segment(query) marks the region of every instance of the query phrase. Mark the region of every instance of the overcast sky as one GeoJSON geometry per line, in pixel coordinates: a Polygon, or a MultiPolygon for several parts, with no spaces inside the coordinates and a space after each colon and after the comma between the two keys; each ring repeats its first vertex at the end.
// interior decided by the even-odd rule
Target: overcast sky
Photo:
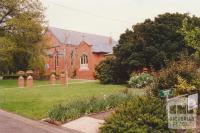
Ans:
{"type": "Polygon", "coordinates": [[[124,32],[127,28],[131,28],[131,26],[139,22],[143,21],[147,18],[153,18],[159,14],[167,12],[172,12],[189,13],[200,17],[200,0],[41,0],[45,7],[47,8],[45,12],[48,21],[50,26],[72,30],[89,33],[92,33],[109,36],[111,35],[114,39],[118,40],[120,34],[124,32]]]}

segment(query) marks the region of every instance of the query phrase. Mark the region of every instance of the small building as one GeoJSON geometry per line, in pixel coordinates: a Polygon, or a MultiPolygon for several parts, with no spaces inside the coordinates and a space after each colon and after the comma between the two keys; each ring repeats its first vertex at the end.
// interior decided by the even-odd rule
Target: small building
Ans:
{"type": "Polygon", "coordinates": [[[95,79],[95,68],[105,57],[105,55],[107,55],[112,52],[113,47],[118,43],[115,41],[110,37],[109,37],[93,34],[84,33],[68,30],[52,27],[51,26],[46,34],[50,39],[50,48],[46,51],[48,55],[47,63],[46,63],[45,67],[45,71],[46,75],[50,75],[52,72],[56,72],[57,76],[58,75],[62,72],[68,71],[67,72],[69,77],[73,78],[82,79],[95,79]]]}

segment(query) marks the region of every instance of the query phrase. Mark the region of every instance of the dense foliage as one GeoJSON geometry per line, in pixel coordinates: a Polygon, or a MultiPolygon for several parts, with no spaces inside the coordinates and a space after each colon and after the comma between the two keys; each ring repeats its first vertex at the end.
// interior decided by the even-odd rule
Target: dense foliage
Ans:
{"type": "Polygon", "coordinates": [[[0,3],[0,49],[1,53],[0,58],[0,64],[5,67],[0,67],[0,72],[14,72],[18,70],[26,70],[26,69],[35,67],[35,62],[39,62],[37,66],[40,65],[41,60],[43,60],[43,56],[40,56],[44,53],[42,52],[41,51],[41,44],[39,42],[43,40],[43,35],[45,28],[45,24],[43,12],[44,8],[43,8],[41,3],[37,0],[1,0],[0,3]],[[9,58],[5,56],[5,55],[9,55],[9,58]],[[11,65],[6,65],[9,64],[11,65]]]}
{"type": "MultiPolygon", "coordinates": [[[[179,14],[177,13],[173,14],[165,13],[167,14],[160,15],[154,20],[147,20],[143,23],[138,24],[133,27],[133,30],[127,30],[126,33],[122,34],[118,45],[114,48],[115,62],[118,65],[118,78],[126,80],[129,75],[134,71],[140,70],[145,67],[152,68],[155,79],[152,84],[147,87],[153,90],[148,92],[149,96],[136,98],[121,104],[115,111],[115,113],[109,118],[106,121],[100,131],[104,133],[121,132],[133,132],[137,133],[144,132],[175,132],[175,131],[168,129],[165,103],[159,95],[160,90],[172,89],[172,97],[178,96],[184,94],[192,94],[196,93],[200,94],[200,73],[199,64],[195,57],[193,58],[194,53],[200,55],[199,48],[200,28],[200,19],[195,16],[191,17],[187,14],[179,14]],[[123,76],[119,74],[120,73],[125,73],[123,76]],[[152,97],[152,91],[155,97],[152,97]]],[[[134,75],[129,79],[129,84],[134,87],[141,87],[146,84],[144,76],[139,75],[134,75]]]]}
{"type": "Polygon", "coordinates": [[[13,60],[12,56],[14,48],[15,48],[15,44],[10,40],[5,38],[6,37],[0,37],[0,75],[3,70],[5,72],[9,70],[9,69],[12,65],[13,60]]]}
{"type": "Polygon", "coordinates": [[[151,74],[146,73],[143,73],[139,74],[132,74],[132,75],[129,81],[128,82],[129,85],[133,88],[141,88],[146,86],[153,82],[153,76],[149,75],[151,74]]]}
{"type": "Polygon", "coordinates": [[[195,49],[196,51],[195,56],[199,61],[200,59],[200,28],[199,24],[198,26],[192,23],[195,23],[193,22],[192,22],[186,18],[183,21],[182,28],[177,32],[181,33],[184,37],[184,38],[186,44],[187,45],[195,49]]]}
{"type": "Polygon", "coordinates": [[[155,84],[153,88],[153,93],[157,96],[159,95],[159,91],[161,90],[172,89],[173,91],[174,96],[180,95],[183,94],[188,94],[196,92],[200,91],[199,90],[200,80],[199,76],[198,67],[195,61],[191,59],[187,58],[186,59],[182,59],[179,61],[173,61],[169,63],[167,67],[162,69],[159,73],[159,75],[156,79],[155,84]]]}
{"type": "Polygon", "coordinates": [[[150,66],[157,70],[158,69],[162,68],[162,66],[165,66],[165,60],[178,59],[184,50],[191,50],[185,45],[184,38],[179,32],[177,32],[182,26],[182,21],[186,18],[187,18],[191,21],[192,21],[194,26],[200,26],[200,19],[195,17],[191,17],[186,14],[181,14],[177,13],[173,14],[168,13],[160,15],[153,20],[147,19],[145,22],[134,25],[132,30],[130,31],[126,31],[126,33],[122,34],[120,38],[120,45],[117,46],[114,50],[115,54],[120,61],[125,65],[129,65],[130,69],[141,67],[150,66]],[[130,39],[124,39],[126,35],[130,39]],[[130,36],[131,31],[133,32],[130,36]]]}
{"type": "Polygon", "coordinates": [[[116,60],[113,58],[109,58],[105,60],[100,63],[95,69],[96,73],[95,73],[97,78],[101,80],[99,81],[104,84],[109,83],[119,83],[122,81],[117,77],[122,73],[118,73],[120,72],[119,68],[119,64],[117,64],[116,60]]]}
{"type": "Polygon", "coordinates": [[[163,133],[173,132],[168,129],[168,128],[166,111],[164,102],[162,100],[152,97],[148,97],[144,96],[146,97],[137,97],[126,102],[117,107],[117,108],[110,118],[107,119],[104,124],[101,128],[101,132],[104,133],[126,133],[130,132],[137,133],[163,133]]]}
{"type": "Polygon", "coordinates": [[[101,62],[100,63],[95,69],[96,73],[95,73],[97,78],[100,79],[101,83],[105,83],[114,82],[114,74],[112,66],[114,66],[115,62],[114,63],[114,59],[110,58],[106,60],[101,62]]]}
{"type": "Polygon", "coordinates": [[[132,95],[127,94],[123,93],[119,93],[121,94],[114,94],[104,98],[105,99],[99,99],[95,97],[93,97],[88,100],[80,101],[82,100],[72,102],[72,103],[64,105],[58,105],[53,107],[49,112],[49,117],[53,120],[59,121],[64,123],[64,122],[76,119],[83,115],[93,113],[109,110],[115,107],[119,104],[127,100],[132,98],[132,95]]]}
{"type": "Polygon", "coordinates": [[[134,25],[132,30],[128,30],[120,36],[119,44],[114,48],[115,62],[118,68],[117,74],[118,74],[114,82],[119,81],[126,82],[129,78],[130,74],[134,71],[141,70],[143,67],[152,68],[152,70],[159,70],[167,65],[166,64],[172,60],[179,60],[182,55],[190,55],[195,52],[196,49],[186,44],[183,33],[178,32],[182,27],[182,22],[186,17],[190,23],[195,27],[200,27],[200,19],[194,16],[192,17],[187,14],[183,14],[175,13],[171,14],[166,12],[165,14],[159,15],[153,20],[148,19],[141,23],[134,25]]]}

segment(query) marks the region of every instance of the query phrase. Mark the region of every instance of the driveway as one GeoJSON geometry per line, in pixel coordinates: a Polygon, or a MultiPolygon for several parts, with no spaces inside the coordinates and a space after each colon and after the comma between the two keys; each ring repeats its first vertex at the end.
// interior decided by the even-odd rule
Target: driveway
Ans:
{"type": "Polygon", "coordinates": [[[5,111],[1,110],[0,111],[0,133],[78,133],[78,131],[67,129],[61,127],[57,127],[53,125],[48,124],[43,122],[31,120],[17,115],[15,114],[9,113],[5,111]]]}

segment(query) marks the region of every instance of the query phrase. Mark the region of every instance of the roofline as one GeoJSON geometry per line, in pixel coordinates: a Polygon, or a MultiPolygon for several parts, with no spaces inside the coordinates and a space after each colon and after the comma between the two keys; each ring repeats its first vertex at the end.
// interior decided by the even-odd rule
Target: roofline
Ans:
{"type": "Polygon", "coordinates": [[[53,35],[55,34],[50,30],[49,31],[49,27],[47,31],[51,33],[51,35],[61,44],[65,44],[61,42],[56,36],[57,35],[53,35]]]}
{"type": "MultiPolygon", "coordinates": [[[[52,26],[49,26],[48,29],[49,32],[49,28],[54,28],[64,30],[73,31],[71,32],[76,32],[84,34],[97,35],[95,36],[107,37],[107,38],[111,36],[102,35],[95,33],[82,32],[68,29],[60,28],[52,26]]],[[[119,41],[117,41],[112,38],[112,40],[117,42],[119,41]]]]}

